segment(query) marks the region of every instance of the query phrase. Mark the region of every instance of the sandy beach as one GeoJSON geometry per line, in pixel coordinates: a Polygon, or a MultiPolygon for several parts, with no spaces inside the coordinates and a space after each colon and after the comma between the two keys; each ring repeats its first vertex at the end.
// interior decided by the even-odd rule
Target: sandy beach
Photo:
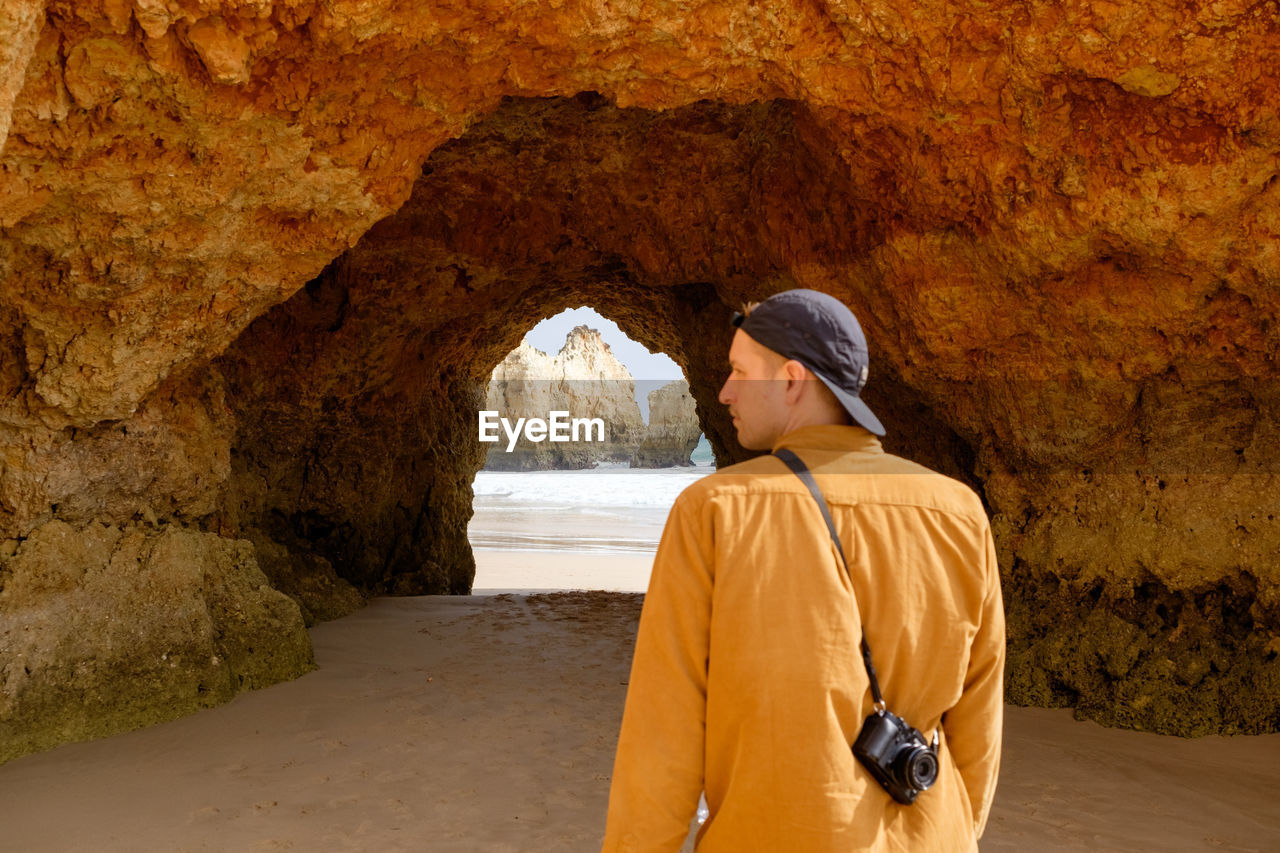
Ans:
{"type": "Polygon", "coordinates": [[[623,553],[587,554],[562,551],[503,551],[478,548],[473,552],[478,566],[473,591],[474,595],[523,594],[589,589],[602,591],[642,593],[646,589],[653,560],[652,554],[623,553]]]}
{"type": "MultiPolygon", "coordinates": [[[[602,834],[611,766],[641,595],[633,593],[556,593],[379,599],[347,618],[312,628],[319,669],[295,681],[240,696],[230,704],[164,725],[26,757],[0,767],[0,849],[19,851],[273,851],[277,850],[586,851],[597,849],[602,834]]],[[[1069,711],[1009,708],[1000,791],[982,848],[986,850],[1205,850],[1268,851],[1280,848],[1280,808],[1274,796],[1280,777],[1280,736],[1185,741],[1074,722],[1069,711]]],[[[589,570],[563,554],[492,554],[480,561],[512,566],[511,577],[556,578],[557,570],[589,570]]],[[[477,581],[495,589],[503,580],[483,570],[477,581]]]]}

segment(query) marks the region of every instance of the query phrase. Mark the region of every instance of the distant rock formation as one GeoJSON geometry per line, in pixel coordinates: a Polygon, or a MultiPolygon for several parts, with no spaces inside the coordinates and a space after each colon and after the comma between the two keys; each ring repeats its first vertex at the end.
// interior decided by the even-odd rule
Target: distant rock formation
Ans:
{"type": "Polygon", "coordinates": [[[492,373],[485,409],[496,411],[513,425],[518,418],[547,418],[552,411],[567,411],[571,418],[601,418],[604,423],[604,440],[554,442],[548,439],[534,442],[522,435],[509,453],[507,434],[498,429],[499,440],[490,446],[485,467],[491,470],[530,470],[591,468],[601,462],[629,462],[636,446],[644,439],[645,427],[634,393],[635,383],[626,367],[616,359],[598,331],[581,324],[570,331],[560,352],[551,357],[523,341],[492,373]]]}
{"type": "Polygon", "coordinates": [[[654,468],[688,466],[692,464],[690,458],[702,432],[696,413],[695,403],[686,381],[676,380],[649,393],[649,421],[644,438],[637,447],[631,459],[631,468],[654,468]]]}
{"type": "Polygon", "coordinates": [[[616,359],[598,331],[583,325],[571,330],[561,351],[552,357],[523,341],[492,372],[485,407],[515,426],[517,418],[547,418],[552,411],[567,411],[569,418],[601,418],[604,422],[605,441],[532,441],[522,435],[508,453],[508,435],[499,427],[497,442],[490,444],[485,467],[490,470],[588,469],[602,462],[628,463],[633,467],[655,468],[690,465],[690,455],[702,432],[687,382],[676,380],[649,393],[650,421],[646,428],[635,399],[635,381],[625,366],[616,359]]]}

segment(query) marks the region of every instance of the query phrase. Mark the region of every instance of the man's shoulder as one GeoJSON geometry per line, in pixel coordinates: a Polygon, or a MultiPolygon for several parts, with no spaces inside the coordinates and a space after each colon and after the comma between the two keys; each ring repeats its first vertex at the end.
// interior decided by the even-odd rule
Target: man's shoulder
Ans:
{"type": "Polygon", "coordinates": [[[835,478],[837,495],[849,492],[852,502],[908,505],[971,518],[984,524],[988,523],[986,509],[977,493],[968,484],[914,461],[882,452],[869,466],[867,479],[835,478]]]}
{"type": "MultiPolygon", "coordinates": [[[[882,452],[810,452],[800,449],[799,454],[808,464],[828,500],[833,503],[900,505],[970,517],[983,523],[987,520],[985,508],[977,494],[967,484],[906,458],[882,452]]],[[[689,507],[723,496],[780,494],[800,492],[807,495],[807,489],[782,461],[771,454],[763,455],[722,468],[690,485],[680,494],[680,502],[689,507]]]]}
{"type": "Polygon", "coordinates": [[[702,502],[724,495],[755,493],[771,491],[780,486],[792,487],[787,478],[795,479],[781,460],[767,453],[747,460],[720,468],[686,487],[679,496],[679,501],[687,505],[702,502]]]}

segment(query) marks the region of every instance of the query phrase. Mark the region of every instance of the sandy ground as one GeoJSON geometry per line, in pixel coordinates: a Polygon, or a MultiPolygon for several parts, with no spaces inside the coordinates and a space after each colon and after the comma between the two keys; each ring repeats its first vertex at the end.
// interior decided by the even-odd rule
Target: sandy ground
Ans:
{"type": "Polygon", "coordinates": [[[476,548],[474,553],[478,568],[472,589],[475,595],[510,593],[521,594],[589,589],[617,592],[642,592],[646,590],[653,561],[653,554],[596,554],[560,551],[513,551],[476,548]]]}
{"type": "MultiPolygon", "coordinates": [[[[312,629],[319,670],[295,681],[241,696],[227,705],[161,726],[19,759],[0,768],[0,851],[341,851],[587,851],[597,849],[603,828],[610,770],[641,595],[597,592],[376,600],[358,614],[312,629]]],[[[1102,728],[1074,721],[1067,711],[1008,708],[1002,781],[982,850],[1058,851],[1280,850],[1280,736],[1187,741],[1102,728]]],[[[573,568],[563,554],[522,557],[545,571],[573,568]]],[[[482,576],[488,589],[530,577],[510,561],[511,577],[482,576]]]]}

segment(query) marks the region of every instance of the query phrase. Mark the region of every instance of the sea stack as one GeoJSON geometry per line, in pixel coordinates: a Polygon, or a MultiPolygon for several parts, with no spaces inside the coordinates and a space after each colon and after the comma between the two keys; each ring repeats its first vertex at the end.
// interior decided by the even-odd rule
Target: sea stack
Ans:
{"type": "Polygon", "coordinates": [[[676,380],[648,393],[649,420],[642,440],[636,448],[631,460],[631,468],[660,468],[692,465],[690,457],[699,440],[701,429],[697,416],[695,403],[685,380],[676,380]]]}
{"type": "Polygon", "coordinates": [[[626,463],[646,430],[634,393],[635,383],[626,367],[618,361],[598,331],[581,324],[570,331],[560,352],[551,357],[523,341],[493,372],[488,388],[486,410],[495,411],[512,422],[519,418],[547,418],[551,412],[566,411],[570,418],[602,419],[604,440],[553,441],[546,439],[536,442],[522,436],[509,451],[505,434],[489,448],[485,467],[491,470],[533,470],[591,468],[603,462],[626,463]]]}

